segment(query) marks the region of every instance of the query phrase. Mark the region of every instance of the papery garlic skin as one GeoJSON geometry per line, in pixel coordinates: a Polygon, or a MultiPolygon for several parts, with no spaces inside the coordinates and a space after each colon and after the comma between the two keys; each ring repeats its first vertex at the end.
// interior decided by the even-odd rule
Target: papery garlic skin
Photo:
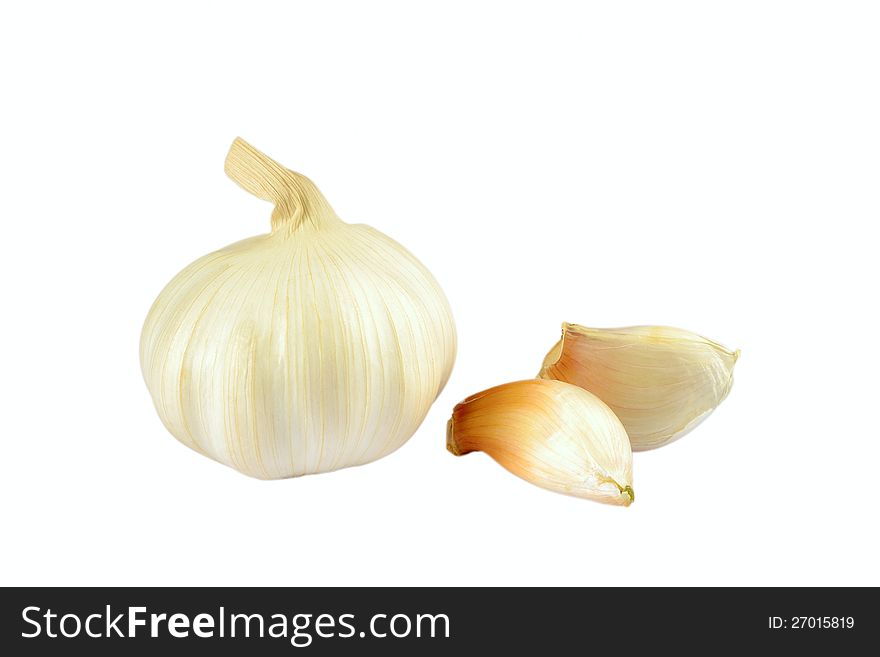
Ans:
{"type": "Polygon", "coordinates": [[[538,486],[560,493],[616,505],[628,506],[634,499],[632,484],[632,453],[629,440],[621,423],[611,410],[594,395],[576,386],[552,380],[533,379],[501,385],[471,396],[457,405],[447,426],[447,450],[456,455],[482,450],[515,475],[538,486]]]}
{"type": "Polygon", "coordinates": [[[594,329],[567,323],[562,328],[562,338],[545,358],[539,377],[572,383],[594,393],[614,411],[625,427],[634,451],[645,451],[665,445],[683,436],[705,419],[727,397],[733,382],[733,368],[740,354],[703,337],[681,329],[659,326],[640,326],[612,329],[594,329]]]}
{"type": "Polygon", "coordinates": [[[292,477],[367,463],[395,451],[415,432],[450,375],[456,351],[456,332],[448,302],[432,274],[407,250],[374,228],[343,223],[310,180],[282,167],[241,140],[235,140],[227,160],[226,172],[246,190],[275,203],[271,233],[247,239],[200,258],[177,275],[161,293],[148,314],[142,333],[140,353],[143,375],[163,423],[180,442],[245,474],[264,479],[292,477]]]}

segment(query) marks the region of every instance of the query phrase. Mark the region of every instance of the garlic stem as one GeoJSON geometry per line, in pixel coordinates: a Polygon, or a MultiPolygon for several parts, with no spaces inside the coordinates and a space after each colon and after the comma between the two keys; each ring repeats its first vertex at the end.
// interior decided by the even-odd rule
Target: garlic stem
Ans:
{"type": "Polygon", "coordinates": [[[226,159],[224,169],[227,175],[241,187],[256,197],[272,202],[276,205],[271,217],[273,233],[284,230],[293,231],[310,224],[316,227],[340,221],[333,209],[314,183],[305,176],[286,168],[237,136],[232,144],[226,159]]]}

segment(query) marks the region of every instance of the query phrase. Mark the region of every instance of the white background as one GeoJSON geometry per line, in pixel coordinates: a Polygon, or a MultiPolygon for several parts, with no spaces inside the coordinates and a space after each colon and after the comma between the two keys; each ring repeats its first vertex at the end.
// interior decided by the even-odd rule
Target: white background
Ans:
{"type": "Polygon", "coordinates": [[[876,224],[880,218],[880,17],[876,4],[852,2],[444,3],[149,3],[6,3],[0,12],[2,285],[1,584],[216,585],[654,585],[878,585],[878,277],[876,224]],[[246,478],[179,445],[162,427],[140,375],[137,344],[143,318],[162,285],[191,260],[228,243],[268,230],[270,206],[245,194],[223,175],[223,157],[236,134],[315,180],[344,220],[373,225],[414,251],[442,283],[456,315],[461,347],[451,381],[417,434],[400,451],[372,465],[299,479],[267,482],[246,478]],[[666,324],[689,328],[742,351],[731,396],[704,425],[671,447],[634,456],[635,505],[620,509],[549,493],[518,480],[481,453],[455,459],[444,450],[445,422],[455,402],[491,385],[534,375],[564,320],[595,326],[666,324]]]}

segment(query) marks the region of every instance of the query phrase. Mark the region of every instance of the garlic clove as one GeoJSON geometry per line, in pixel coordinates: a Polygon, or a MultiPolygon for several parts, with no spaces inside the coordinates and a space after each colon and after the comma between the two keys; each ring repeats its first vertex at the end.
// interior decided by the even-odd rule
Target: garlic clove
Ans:
{"type": "Polygon", "coordinates": [[[662,446],[683,436],[705,419],[728,395],[733,382],[732,373],[739,354],[703,337],[681,329],[658,326],[641,326],[613,329],[596,329],[565,323],[562,329],[562,338],[546,356],[538,377],[568,382],[588,390],[604,401],[617,415],[625,427],[634,451],[643,451],[662,446]]]}
{"type": "Polygon", "coordinates": [[[475,451],[485,452],[511,473],[535,485],[557,492],[610,504],[628,506],[634,499],[632,484],[632,451],[624,427],[611,410],[594,395],[581,388],[559,381],[534,379],[501,385],[470,396],[455,407],[447,426],[447,449],[456,456],[475,451]]]}

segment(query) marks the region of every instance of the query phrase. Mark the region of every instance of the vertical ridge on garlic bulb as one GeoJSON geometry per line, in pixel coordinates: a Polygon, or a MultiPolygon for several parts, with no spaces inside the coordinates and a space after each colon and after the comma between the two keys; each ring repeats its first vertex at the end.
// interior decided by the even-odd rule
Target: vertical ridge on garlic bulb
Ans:
{"type": "Polygon", "coordinates": [[[606,503],[627,506],[633,501],[631,446],[623,426],[611,410],[594,395],[574,385],[552,380],[533,379],[501,385],[470,396],[455,407],[447,426],[447,449],[456,456],[476,451],[485,452],[511,473],[533,484],[556,492],[606,503]]]}
{"type": "Polygon", "coordinates": [[[417,429],[450,375],[456,352],[456,335],[451,311],[442,290],[427,269],[404,248],[372,227],[344,223],[309,178],[288,170],[242,140],[235,139],[226,161],[225,172],[245,190],[274,204],[271,232],[238,242],[198,259],[177,275],[158,296],[145,321],[139,349],[143,374],[159,416],[178,441],[220,462],[254,477],[271,479],[323,472],[376,460],[400,447],[417,429]]]}
{"type": "Polygon", "coordinates": [[[728,395],[733,382],[733,368],[740,354],[703,337],[682,329],[658,326],[640,326],[612,329],[596,329],[565,323],[562,330],[562,339],[548,352],[538,377],[571,383],[588,390],[604,401],[618,416],[626,429],[635,451],[647,450],[662,446],[683,436],[705,419],[728,395]]]}

